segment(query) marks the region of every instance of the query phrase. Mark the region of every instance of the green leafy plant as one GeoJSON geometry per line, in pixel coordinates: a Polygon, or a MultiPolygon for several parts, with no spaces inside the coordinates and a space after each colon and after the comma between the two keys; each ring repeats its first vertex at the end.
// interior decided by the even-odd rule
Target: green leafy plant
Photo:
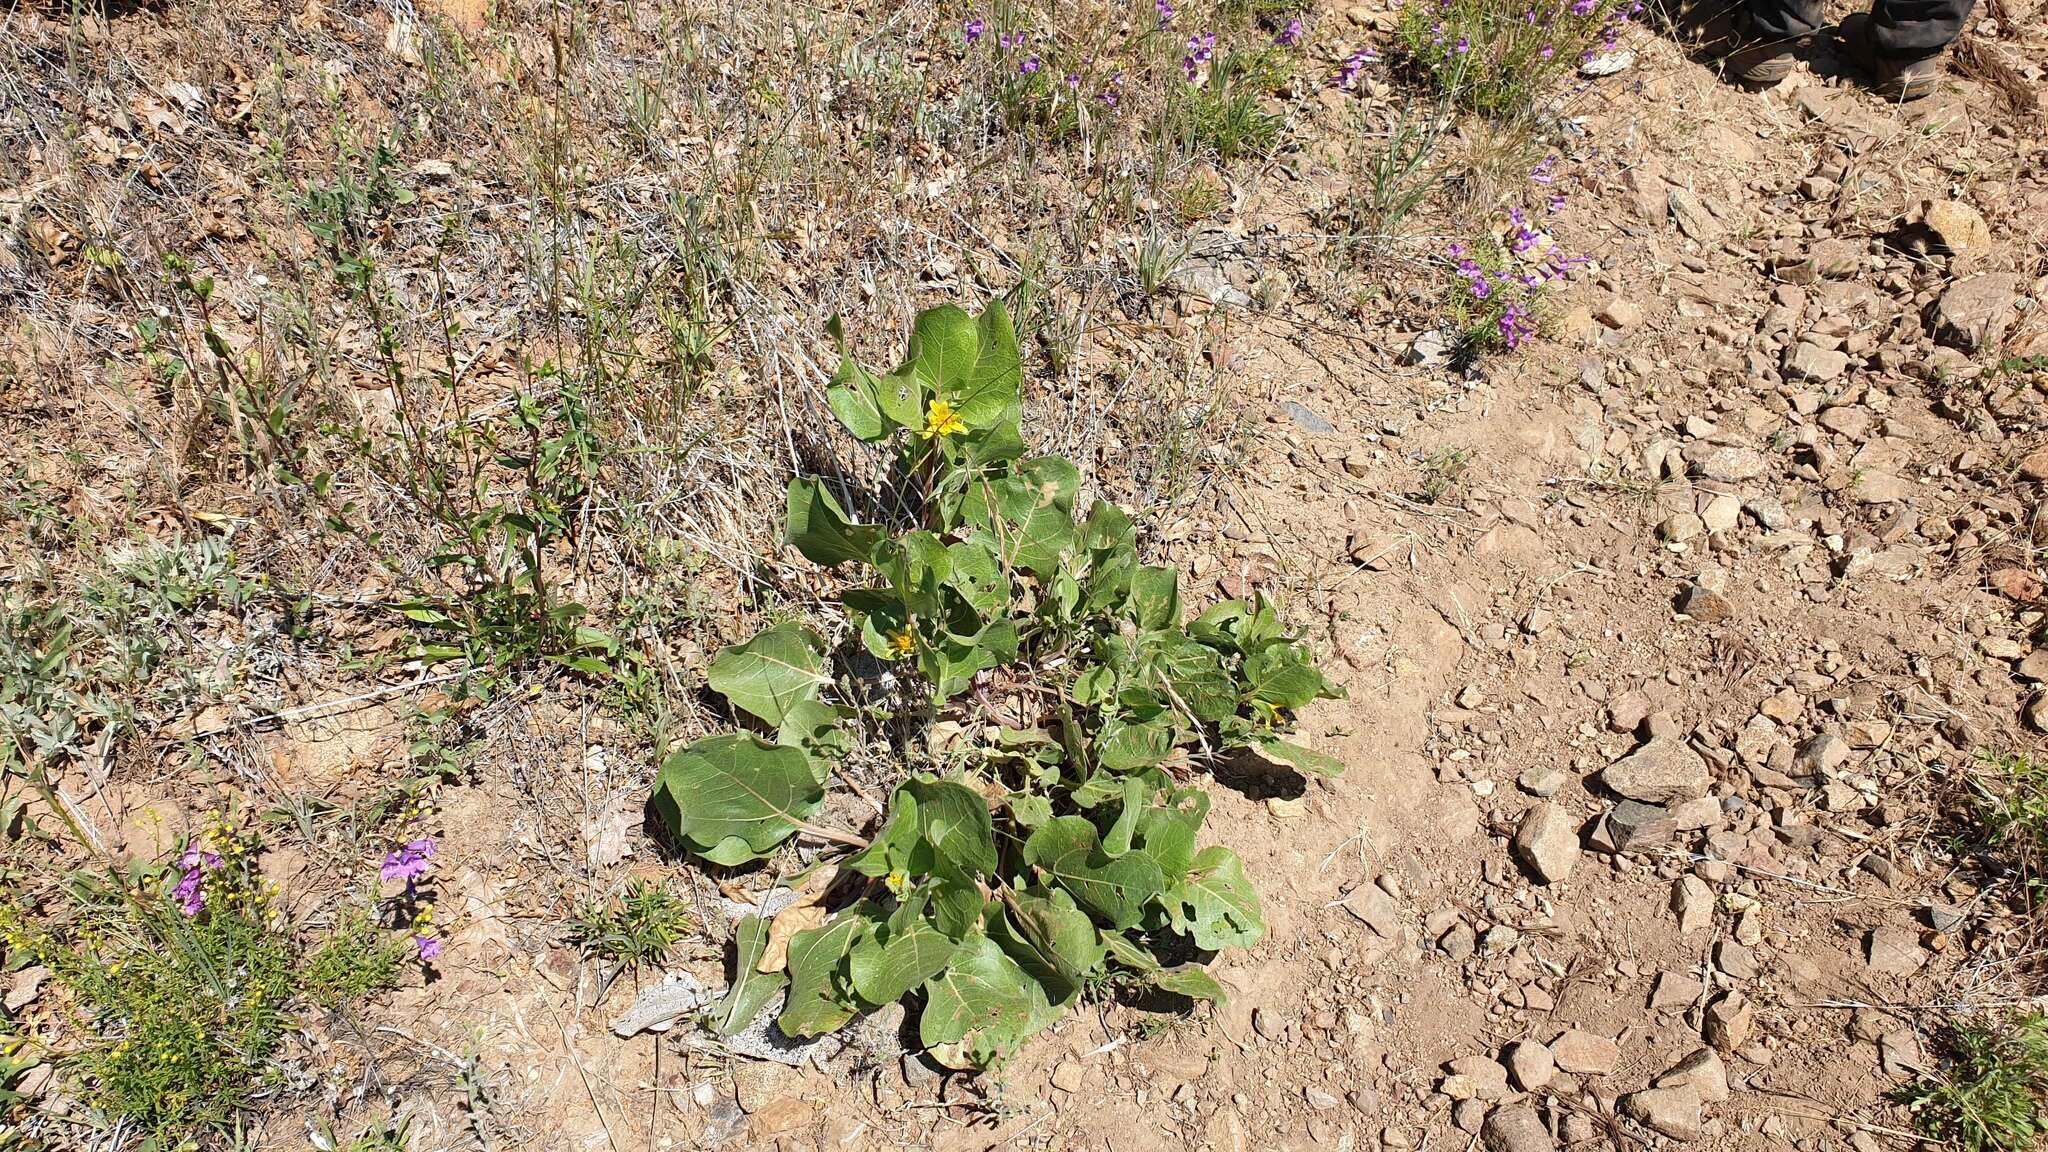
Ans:
{"type": "Polygon", "coordinates": [[[588,955],[598,957],[621,967],[660,964],[689,927],[688,905],[680,895],[661,884],[635,880],[615,901],[591,903],[580,909],[570,927],[570,939],[588,955]]]}
{"type": "Polygon", "coordinates": [[[839,596],[848,639],[837,648],[804,624],[782,623],[714,659],[709,684],[760,729],[704,738],[670,755],[657,782],[653,805],[686,849],[727,866],[759,858],[798,835],[857,850],[843,861],[829,920],[789,938],[786,967],[763,973],[769,926],[752,917],[738,925],[737,977],[708,1020],[728,1032],[783,995],[779,1027],[791,1037],[820,1035],[881,1004],[915,1000],[922,1043],[949,1065],[975,1068],[999,1059],[1093,988],[1129,985],[1211,1000],[1222,992],[1196,961],[1220,949],[1253,945],[1265,932],[1258,896],[1228,848],[1196,846],[1209,799],[1183,782],[1189,761],[1251,747],[1306,772],[1337,773],[1339,761],[1283,739],[1299,707],[1337,694],[1265,599],[1225,601],[1186,621],[1175,569],[1141,563],[1130,518],[1107,500],[1077,512],[1078,470],[1061,458],[1024,456],[1017,349],[1006,312],[993,303],[977,318],[944,306],[916,318],[903,364],[885,375],[867,371],[845,349],[827,400],[848,431],[892,454],[883,491],[868,497],[810,477],[790,484],[788,542],[813,562],[858,576],[839,596]],[[921,768],[896,788],[872,840],[819,822],[828,782],[854,743],[846,728],[879,707],[861,696],[862,666],[893,667],[916,708],[894,755],[921,768]],[[930,753],[941,720],[954,736],[930,753]]]}
{"type": "Polygon", "coordinates": [[[1404,5],[1394,36],[1395,55],[1405,71],[1462,106],[1490,117],[1510,119],[1535,113],[1561,87],[1588,54],[1612,49],[1630,10],[1628,0],[1451,0],[1444,4],[1404,5]]]}
{"type": "Polygon", "coordinates": [[[1899,1090],[1898,1099],[1910,1108],[1923,1131],[1934,1140],[1953,1144],[1971,1152],[2024,1152],[2041,1147],[2048,1136],[2048,1014],[2033,1010],[2006,1018],[1958,1022],[1948,1036],[1943,1069],[1899,1090]]]}

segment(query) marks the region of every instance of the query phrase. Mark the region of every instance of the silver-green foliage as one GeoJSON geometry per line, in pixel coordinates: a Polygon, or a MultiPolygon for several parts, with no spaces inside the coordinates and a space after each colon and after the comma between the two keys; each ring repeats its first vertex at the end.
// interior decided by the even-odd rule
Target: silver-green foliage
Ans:
{"type": "Polygon", "coordinates": [[[786,972],[760,973],[768,932],[758,919],[739,925],[736,983],[708,1015],[713,1027],[731,1031],[785,992],[780,1028],[790,1036],[821,1035],[878,1006],[911,997],[924,1045],[955,1066],[984,1066],[1056,1019],[1089,988],[1109,981],[1215,1000],[1221,990],[1192,958],[1258,942],[1265,930],[1258,896],[1232,851],[1196,845],[1209,799],[1168,774],[1169,759],[1251,747],[1308,772],[1339,772],[1338,761],[1282,739],[1302,705],[1338,694],[1264,599],[1225,601],[1187,621],[1175,569],[1141,563],[1128,516],[1107,500],[1077,511],[1078,470],[1059,457],[1023,455],[1017,346],[1005,310],[993,304],[977,318],[948,306],[918,316],[904,363],[889,374],[870,373],[843,351],[830,406],[854,436],[894,450],[889,500],[864,501],[811,477],[789,487],[789,542],[814,563],[858,574],[839,599],[866,654],[913,669],[935,715],[972,715],[986,689],[1031,702],[1024,717],[979,715],[947,778],[919,773],[897,789],[871,842],[814,824],[834,763],[851,744],[839,727],[854,711],[832,697],[834,657],[821,636],[783,623],[716,657],[709,683],[766,733],[713,736],[675,752],[664,765],[653,802],[684,846],[728,866],[766,855],[797,831],[861,846],[841,867],[859,878],[824,925],[791,938],[786,972]]]}

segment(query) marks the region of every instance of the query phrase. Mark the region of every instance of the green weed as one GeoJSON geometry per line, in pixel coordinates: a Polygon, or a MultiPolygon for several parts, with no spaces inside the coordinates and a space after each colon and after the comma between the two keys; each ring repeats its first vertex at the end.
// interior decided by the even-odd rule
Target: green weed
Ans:
{"type": "Polygon", "coordinates": [[[2048,1015],[2035,1010],[2006,1018],[1957,1022],[1946,1037],[1944,1068],[1900,1090],[1898,1099],[1910,1108],[1922,1130],[1934,1140],[1962,1148],[1966,1152],[2031,1152],[2048,1139],[2048,1015]]]}
{"type": "Polygon", "coordinates": [[[1516,118],[1538,113],[1577,68],[1584,55],[1609,48],[1627,16],[1629,0],[1450,0],[1446,3],[1404,5],[1395,35],[1398,65],[1460,106],[1493,118],[1516,118]]]}
{"type": "Polygon", "coordinates": [[[623,969],[661,964],[690,927],[688,902],[664,885],[635,880],[617,900],[588,904],[578,910],[569,927],[569,939],[588,956],[597,957],[623,969]]]}
{"type": "Polygon", "coordinates": [[[1969,777],[1975,816],[1993,847],[2012,855],[2030,895],[2038,900],[2048,883],[2043,867],[2048,867],[2048,765],[2039,765],[2020,753],[1987,751],[1979,753],[1978,771],[1969,777]]]}

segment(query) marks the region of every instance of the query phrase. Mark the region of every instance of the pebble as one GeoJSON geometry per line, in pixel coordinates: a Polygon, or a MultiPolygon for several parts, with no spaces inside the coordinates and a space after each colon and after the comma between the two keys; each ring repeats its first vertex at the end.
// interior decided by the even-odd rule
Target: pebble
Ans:
{"type": "Polygon", "coordinates": [[[1552,1080],[1557,1066],[1547,1046],[1533,1040],[1522,1040],[1508,1046],[1504,1053],[1506,1064],[1515,1086],[1523,1091],[1532,1092],[1540,1090],[1552,1080]]]}
{"type": "Polygon", "coordinates": [[[1646,744],[1633,753],[1609,765],[1601,774],[1602,784],[1619,795],[1648,804],[1665,804],[1698,798],[1705,795],[1712,784],[1712,777],[1706,761],[1690,748],[1675,741],[1663,740],[1646,744]]]}
{"type": "Polygon", "coordinates": [[[1701,1093],[1689,1083],[1675,1086],[1647,1089],[1624,1096],[1620,1104],[1623,1112],[1660,1134],[1678,1140],[1688,1141],[1697,1139],[1704,1134],[1701,1093]]]}
{"type": "Polygon", "coordinates": [[[1715,902],[1713,889],[1697,875],[1686,874],[1674,882],[1669,905],[1677,917],[1679,934],[1688,935],[1711,925],[1715,902]]]}
{"type": "Polygon", "coordinates": [[[1708,1042],[1721,1051],[1731,1051],[1741,1048],[1747,1043],[1754,1024],[1754,1013],[1746,996],[1738,991],[1730,991],[1709,1005],[1703,1023],[1703,1033],[1708,1042]]]}
{"type": "Polygon", "coordinates": [[[1567,1029],[1547,1045],[1556,1068],[1577,1075],[1606,1075],[1618,1065],[1621,1053],[1618,1043],[1612,1039],[1577,1029],[1567,1029]]]}
{"type": "Polygon", "coordinates": [[[1731,1094],[1725,1064],[1717,1052],[1710,1048],[1699,1048],[1657,1078],[1654,1084],[1659,1087],[1672,1087],[1687,1083],[1695,1088],[1705,1103],[1718,1103],[1726,1101],[1731,1094]]]}
{"type": "Polygon", "coordinates": [[[1487,1118],[1482,1129],[1482,1139],[1489,1152],[1555,1152],[1557,1145],[1533,1105],[1523,1103],[1495,1109],[1487,1118]]]}
{"type": "Polygon", "coordinates": [[[1911,975],[1925,964],[1927,958],[1914,931],[1893,927],[1883,927],[1872,930],[1867,936],[1865,952],[1867,964],[1872,971],[1881,974],[1899,976],[1911,975]]]}
{"type": "Polygon", "coordinates": [[[1531,807],[1523,816],[1514,835],[1513,846],[1517,856],[1546,884],[1559,883],[1569,878],[1581,854],[1576,820],[1568,810],[1557,804],[1540,803],[1531,807]]]}

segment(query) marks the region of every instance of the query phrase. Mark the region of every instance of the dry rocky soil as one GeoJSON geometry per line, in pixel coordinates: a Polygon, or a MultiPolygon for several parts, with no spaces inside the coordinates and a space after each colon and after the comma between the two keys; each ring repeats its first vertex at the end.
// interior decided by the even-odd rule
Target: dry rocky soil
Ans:
{"type": "MultiPolygon", "coordinates": [[[[619,1036],[611,1026],[652,979],[608,988],[556,937],[563,899],[522,876],[539,845],[515,795],[590,766],[488,768],[442,795],[444,904],[460,919],[435,980],[401,989],[326,1039],[325,1090],[342,1105],[382,1099],[414,1115],[414,1148],[1213,1149],[1217,1152],[1463,1148],[1870,1149],[1913,1145],[1912,1121],[1888,1096],[1924,1068],[1951,1011],[2024,996],[2039,956],[2004,878],[1951,852],[1960,785],[1984,747],[2039,751],[2048,720],[2048,649],[2036,649],[2048,510],[2048,374],[2014,360],[2048,353],[2048,147],[2037,97],[2048,33],[2041,11],[2008,0],[1940,95],[1904,108],[1873,99],[1824,48],[1776,89],[1743,93],[1647,29],[1629,33],[1634,64],[1586,94],[1566,208],[1547,227],[1591,261],[1535,344],[1461,368],[1411,353],[1416,335],[1296,298],[1242,307],[1223,356],[1254,420],[1245,461],[1160,532],[1200,594],[1279,592],[1349,694],[1305,714],[1302,739],[1348,763],[1343,776],[1318,781],[1252,764],[1218,770],[1208,834],[1239,852],[1261,887],[1270,934],[1217,966],[1228,1004],[1162,1025],[1113,1002],[1079,1009],[997,1072],[975,1081],[888,1053],[847,1053],[818,1068],[732,1058],[678,1028],[619,1036]]],[[[1192,270],[1255,286],[1295,272],[1285,244],[1336,174],[1314,163],[1241,176],[1259,187],[1192,270]]],[[[309,775],[321,756],[373,762],[396,731],[381,706],[282,735],[309,775]]],[[[578,747],[586,716],[536,711],[519,719],[547,756],[578,747]]],[[[1337,123],[1314,98],[1296,126],[1312,142],[1337,123]]],[[[721,953],[706,943],[679,964],[721,981],[721,953]]],[[[674,869],[641,847],[642,872],[674,869]]]]}

